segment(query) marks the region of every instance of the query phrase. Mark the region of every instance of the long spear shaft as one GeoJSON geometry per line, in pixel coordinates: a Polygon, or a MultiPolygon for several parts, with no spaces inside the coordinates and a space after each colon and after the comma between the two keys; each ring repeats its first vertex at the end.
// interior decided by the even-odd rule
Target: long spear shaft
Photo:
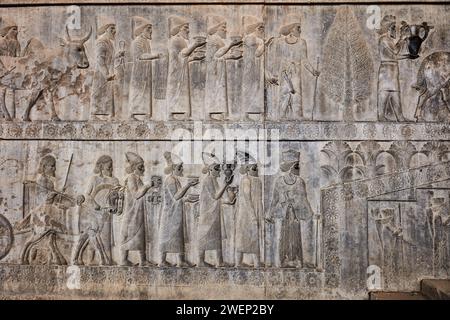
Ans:
{"type": "Polygon", "coordinates": [[[69,163],[66,174],[64,183],[63,187],[62,192],[64,192],[67,186],[68,177],[72,163],[73,159],[73,153],[72,153],[70,158],[69,163]]]}
{"type": "MultiPolygon", "coordinates": [[[[315,82],[314,93],[313,102],[313,106],[311,114],[311,120],[313,120],[315,108],[316,108],[317,100],[317,90],[318,80],[318,76],[316,76],[315,82]]],[[[319,57],[317,57],[316,67],[316,71],[320,70],[319,69],[319,57]]]]}

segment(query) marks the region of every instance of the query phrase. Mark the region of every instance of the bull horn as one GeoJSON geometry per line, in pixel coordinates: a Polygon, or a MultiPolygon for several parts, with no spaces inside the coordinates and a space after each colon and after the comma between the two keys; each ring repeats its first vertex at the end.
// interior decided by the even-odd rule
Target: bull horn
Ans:
{"type": "Polygon", "coordinates": [[[70,41],[71,41],[71,38],[69,32],[69,31],[67,24],[65,29],[66,31],[67,40],[70,41]]]}
{"type": "Polygon", "coordinates": [[[87,35],[81,39],[82,44],[83,43],[87,41],[90,37],[92,33],[92,26],[91,26],[89,31],[87,35]]]}

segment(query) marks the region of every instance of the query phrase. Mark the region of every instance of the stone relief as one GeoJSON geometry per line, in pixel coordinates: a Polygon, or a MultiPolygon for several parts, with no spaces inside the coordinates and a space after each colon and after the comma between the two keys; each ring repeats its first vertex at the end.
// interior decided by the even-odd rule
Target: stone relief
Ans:
{"type": "MultiPolygon", "coordinates": [[[[416,7],[406,10],[384,5],[379,29],[370,30],[365,26],[364,6],[312,6],[250,6],[234,12],[200,5],[196,15],[181,6],[139,7],[124,14],[109,6],[99,14],[96,7],[83,6],[86,16],[80,29],[72,30],[56,19],[54,28],[65,33],[60,40],[37,25],[37,31],[23,29],[24,17],[17,8],[0,9],[0,182],[0,222],[0,260],[6,264],[35,265],[115,266],[111,270],[159,270],[161,279],[178,281],[189,272],[199,272],[207,283],[206,270],[225,283],[302,283],[301,290],[342,289],[343,296],[358,296],[366,287],[368,265],[380,266],[384,287],[399,290],[415,285],[419,276],[450,277],[449,159],[449,39],[444,13],[428,14],[416,7]],[[279,158],[270,174],[265,173],[268,155],[233,146],[233,159],[223,159],[221,153],[203,146],[189,151],[198,155],[199,161],[188,163],[175,149],[177,131],[187,132],[194,145],[199,139],[196,120],[202,120],[199,132],[218,131],[224,141],[229,130],[268,130],[264,140],[279,143],[279,158]],[[270,280],[258,278],[260,270],[270,280]],[[277,129],[280,137],[269,136],[277,129]],[[12,160],[19,164],[10,168],[12,160]]],[[[234,140],[262,139],[237,135],[234,140]]],[[[218,142],[210,137],[200,143],[218,142]]]]}
{"type": "MultiPolygon", "coordinates": [[[[247,152],[237,151],[233,162],[224,162],[212,153],[204,152],[202,156],[204,163],[201,178],[191,175],[184,177],[182,160],[175,153],[164,152],[166,180],[154,174],[149,184],[144,184],[145,160],[135,152],[125,152],[126,175],[123,182],[114,175],[114,159],[108,155],[100,155],[94,163],[93,175],[79,188],[70,184],[71,168],[78,159],[69,158],[62,191],[57,191],[57,161],[50,148],[42,148],[36,181],[24,181],[24,218],[15,223],[14,232],[18,235],[27,235],[28,239],[21,248],[21,264],[80,265],[117,265],[132,266],[136,263],[129,260],[131,253],[137,252],[139,265],[191,267],[258,267],[273,264],[266,255],[268,245],[266,230],[274,223],[278,232],[271,241],[276,247],[274,266],[279,267],[314,268],[317,261],[303,262],[303,250],[311,250],[318,243],[313,230],[313,212],[309,203],[304,182],[299,176],[299,152],[290,150],[283,153],[283,162],[280,169],[287,174],[278,178],[270,209],[265,209],[263,179],[259,176],[258,161],[247,152]],[[187,216],[193,212],[187,208],[188,203],[200,205],[194,221],[197,226],[193,229],[187,225],[187,216]],[[198,255],[196,261],[188,261],[186,250],[189,242],[198,255]],[[63,254],[60,247],[69,244],[71,248],[63,254]],[[199,194],[189,190],[200,183],[199,194]],[[240,175],[237,181],[235,170],[238,166],[240,175]],[[298,187],[304,192],[298,197],[298,187]],[[207,253],[214,252],[213,260],[207,253]],[[175,261],[168,255],[175,255],[175,261]]],[[[4,236],[14,237],[7,233],[9,222],[5,219],[4,236]]]]}
{"type": "Polygon", "coordinates": [[[304,256],[304,251],[310,251],[315,241],[313,234],[313,218],[314,214],[307,197],[307,193],[305,183],[300,176],[300,153],[291,149],[282,153],[282,161],[280,167],[281,171],[287,173],[277,179],[274,184],[274,189],[273,196],[270,207],[269,222],[274,224],[277,219],[275,226],[276,233],[279,233],[278,239],[275,245],[276,250],[275,263],[275,267],[295,267],[300,268],[307,267],[309,268],[314,267],[314,261],[305,261],[304,256]]]}
{"type": "MultiPolygon", "coordinates": [[[[34,38],[30,39],[21,56],[17,59],[17,48],[16,55],[5,54],[1,56],[1,66],[2,70],[0,98],[3,117],[7,120],[13,120],[6,107],[5,94],[7,90],[28,90],[30,91],[26,109],[23,118],[24,121],[30,121],[30,113],[32,109],[40,99],[44,99],[46,107],[50,108],[52,120],[59,120],[56,110],[55,103],[55,92],[62,83],[68,80],[64,79],[76,68],[83,69],[90,67],[85,51],[84,43],[90,38],[91,32],[80,39],[72,39],[66,27],[66,36],[61,41],[59,48],[46,48],[38,39],[34,38]]],[[[3,42],[11,44],[7,39],[13,39],[17,38],[17,26],[11,22],[4,28],[10,31],[3,38],[3,42]]],[[[15,115],[15,105],[13,104],[12,108],[15,115]]]]}
{"type": "Polygon", "coordinates": [[[180,179],[183,175],[183,162],[176,156],[167,151],[164,155],[167,165],[164,171],[168,175],[165,181],[164,191],[163,195],[164,199],[161,215],[159,234],[159,239],[160,245],[159,249],[162,255],[161,260],[161,266],[166,266],[171,264],[167,260],[167,253],[173,253],[177,254],[177,266],[186,266],[190,265],[187,261],[185,256],[185,244],[187,232],[186,213],[185,202],[190,202],[194,203],[199,201],[199,196],[194,194],[188,194],[189,189],[199,183],[198,177],[191,177],[186,185],[182,186],[180,179]]]}
{"type": "Polygon", "coordinates": [[[151,120],[152,112],[152,75],[152,60],[158,59],[162,57],[162,54],[156,54],[152,53],[151,45],[152,33],[152,24],[147,19],[140,17],[133,17],[134,29],[133,35],[134,39],[131,45],[131,55],[134,62],[132,69],[130,84],[129,103],[129,108],[130,118],[136,120],[136,116],[142,115],[151,120]]]}
{"type": "Polygon", "coordinates": [[[314,39],[313,50],[315,57],[311,60],[311,51],[302,35],[302,26],[306,19],[299,13],[285,13],[277,23],[270,21],[270,25],[257,15],[243,15],[237,22],[220,15],[207,15],[202,22],[179,15],[167,15],[167,27],[156,29],[158,42],[155,45],[152,17],[130,16],[127,35],[117,27],[117,22],[112,15],[100,15],[83,29],[95,26],[95,43],[86,50],[85,45],[91,33],[78,39],[72,39],[68,32],[56,51],[36,37],[29,37],[24,45],[18,39],[21,35],[17,24],[8,17],[2,18],[1,49],[0,107],[3,120],[15,119],[18,91],[29,90],[23,119],[29,121],[33,106],[41,105],[49,108],[52,121],[60,118],[57,111],[68,97],[75,96],[86,104],[92,120],[130,119],[135,120],[228,120],[232,119],[270,121],[298,120],[391,121],[448,121],[448,56],[446,52],[431,52],[434,48],[425,47],[436,28],[427,22],[410,24],[391,14],[383,17],[375,34],[368,34],[353,8],[344,6],[336,10],[333,21],[327,30],[314,39]],[[421,65],[415,64],[417,80],[409,86],[417,90],[417,102],[403,96],[415,91],[402,92],[402,70],[409,67],[403,61],[422,60],[421,65]],[[376,50],[367,39],[378,36],[376,50]],[[196,34],[190,38],[190,26],[195,24],[196,34]],[[405,116],[406,106],[409,114],[414,102],[415,114],[405,116]],[[375,102],[377,106],[376,115],[370,108],[375,102]],[[235,111],[237,101],[245,107],[235,111]],[[378,56],[380,60],[378,71],[374,70],[378,56]],[[205,26],[198,30],[199,23],[205,26]],[[428,54],[422,58],[423,50],[428,54]]]}

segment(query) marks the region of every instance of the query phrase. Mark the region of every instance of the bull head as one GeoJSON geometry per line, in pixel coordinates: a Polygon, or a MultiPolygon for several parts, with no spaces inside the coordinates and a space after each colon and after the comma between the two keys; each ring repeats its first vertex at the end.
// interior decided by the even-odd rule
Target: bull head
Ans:
{"type": "Polygon", "coordinates": [[[92,26],[87,35],[79,39],[72,39],[70,35],[67,25],[65,29],[66,31],[66,38],[61,40],[61,44],[65,49],[65,56],[70,66],[76,67],[81,69],[85,69],[89,67],[89,62],[85,50],[84,44],[90,37],[92,33],[92,26]]]}

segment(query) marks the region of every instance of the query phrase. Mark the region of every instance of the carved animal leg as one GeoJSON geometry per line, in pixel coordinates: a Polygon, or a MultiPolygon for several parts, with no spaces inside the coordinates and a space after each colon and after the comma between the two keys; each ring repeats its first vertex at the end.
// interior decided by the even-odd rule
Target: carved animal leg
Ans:
{"type": "Polygon", "coordinates": [[[0,111],[3,117],[8,121],[12,121],[12,119],[6,107],[6,98],[5,100],[6,94],[6,88],[2,87],[1,89],[0,87],[0,111]]]}
{"type": "Polygon", "coordinates": [[[31,121],[30,116],[31,109],[33,108],[39,99],[42,95],[43,91],[41,90],[37,91],[34,91],[31,93],[30,100],[25,111],[23,118],[24,121],[31,121]]]}
{"type": "Polygon", "coordinates": [[[112,256],[108,255],[108,254],[105,248],[103,241],[100,236],[101,235],[97,235],[97,237],[100,248],[101,251],[100,251],[104,258],[106,266],[107,265],[112,265],[112,256]]]}
{"type": "Polygon", "coordinates": [[[442,99],[446,105],[447,108],[450,113],[449,95],[449,88],[444,88],[444,87],[440,89],[441,95],[442,95],[442,99]]]}
{"type": "Polygon", "coordinates": [[[423,107],[425,103],[426,102],[427,102],[432,95],[429,91],[430,90],[426,90],[419,95],[419,96],[415,114],[414,116],[417,122],[418,121],[422,121],[423,119],[423,107]]]}
{"type": "Polygon", "coordinates": [[[46,104],[48,104],[50,106],[51,116],[51,120],[54,121],[61,121],[61,120],[57,115],[55,107],[53,91],[48,90],[44,92],[44,97],[46,104]]]}
{"type": "Polygon", "coordinates": [[[24,249],[22,252],[21,257],[21,264],[26,265],[30,264],[29,263],[29,253],[33,244],[34,244],[34,241],[31,240],[25,244],[24,249]]]}
{"type": "Polygon", "coordinates": [[[50,244],[51,251],[55,258],[58,265],[67,265],[67,263],[65,259],[61,253],[60,252],[57,245],[56,239],[56,235],[57,234],[53,233],[49,236],[51,237],[50,241],[49,245],[50,244]]]}
{"type": "Polygon", "coordinates": [[[100,265],[107,265],[109,261],[108,260],[106,257],[106,254],[100,238],[96,234],[92,234],[91,236],[90,234],[90,242],[92,243],[99,255],[100,261],[100,265]]]}
{"type": "Polygon", "coordinates": [[[80,237],[77,243],[72,260],[72,264],[75,265],[83,265],[82,256],[88,242],[88,235],[85,233],[83,233],[80,237]]]}
{"type": "Polygon", "coordinates": [[[32,247],[36,245],[44,239],[45,235],[46,234],[42,235],[36,239],[35,238],[31,238],[25,245],[21,255],[21,263],[26,265],[30,264],[30,258],[29,260],[30,255],[30,251],[34,248],[32,247]]]}

